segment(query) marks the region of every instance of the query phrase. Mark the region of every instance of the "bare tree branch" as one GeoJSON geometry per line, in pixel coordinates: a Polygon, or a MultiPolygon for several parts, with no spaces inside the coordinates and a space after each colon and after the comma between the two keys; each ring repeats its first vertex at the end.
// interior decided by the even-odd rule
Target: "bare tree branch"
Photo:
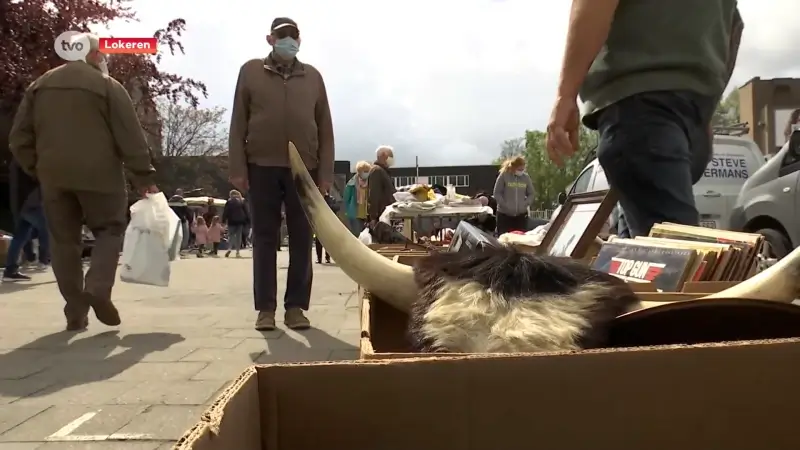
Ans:
{"type": "Polygon", "coordinates": [[[153,133],[160,129],[161,155],[169,157],[178,156],[213,156],[218,155],[226,151],[227,131],[223,124],[224,108],[215,107],[210,109],[184,105],[169,101],[162,100],[157,102],[158,118],[158,123],[143,123],[143,126],[148,133],[153,133]]]}

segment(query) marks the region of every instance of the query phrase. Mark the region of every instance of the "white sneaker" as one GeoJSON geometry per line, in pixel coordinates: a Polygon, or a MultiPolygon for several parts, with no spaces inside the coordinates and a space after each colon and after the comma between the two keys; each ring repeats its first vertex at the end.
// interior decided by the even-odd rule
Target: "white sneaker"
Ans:
{"type": "Polygon", "coordinates": [[[51,265],[40,262],[35,262],[37,263],[33,264],[33,270],[40,271],[44,271],[48,269],[49,269],[50,266],[51,265]]]}
{"type": "Polygon", "coordinates": [[[235,256],[236,258],[240,258],[241,256],[239,251],[236,251],[235,256]]]}

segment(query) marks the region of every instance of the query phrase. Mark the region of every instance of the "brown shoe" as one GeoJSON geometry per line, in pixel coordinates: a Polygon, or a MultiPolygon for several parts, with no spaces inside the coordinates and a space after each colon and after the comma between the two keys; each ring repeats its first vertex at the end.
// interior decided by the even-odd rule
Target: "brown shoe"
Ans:
{"type": "Polygon", "coordinates": [[[67,319],[66,331],[83,331],[87,329],[89,323],[88,316],[84,316],[77,319],[67,319]]]}
{"type": "Polygon", "coordinates": [[[308,318],[307,319],[303,312],[300,308],[289,308],[285,313],[285,318],[284,320],[286,325],[289,329],[298,330],[302,330],[310,328],[310,322],[308,318]]]}
{"type": "Polygon", "coordinates": [[[271,311],[259,311],[258,317],[255,324],[255,329],[258,331],[271,331],[275,330],[276,326],[275,317],[275,313],[271,311]]]}
{"type": "Polygon", "coordinates": [[[121,324],[121,319],[118,311],[113,303],[110,299],[100,299],[93,295],[87,293],[87,297],[91,306],[94,311],[95,315],[100,322],[108,326],[117,326],[121,324]]]}

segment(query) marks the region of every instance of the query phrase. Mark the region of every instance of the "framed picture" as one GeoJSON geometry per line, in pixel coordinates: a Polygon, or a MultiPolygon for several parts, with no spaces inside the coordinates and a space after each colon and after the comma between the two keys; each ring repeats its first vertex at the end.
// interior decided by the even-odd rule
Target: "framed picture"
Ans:
{"type": "Polygon", "coordinates": [[[582,259],[592,247],[596,238],[611,214],[617,202],[617,196],[610,190],[606,190],[571,195],[566,200],[557,216],[553,221],[544,238],[538,248],[538,253],[547,255],[582,259]]]}

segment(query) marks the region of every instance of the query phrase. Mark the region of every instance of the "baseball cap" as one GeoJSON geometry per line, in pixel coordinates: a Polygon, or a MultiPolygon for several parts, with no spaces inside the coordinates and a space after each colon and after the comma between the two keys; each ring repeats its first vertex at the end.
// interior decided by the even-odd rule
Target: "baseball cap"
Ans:
{"type": "Polygon", "coordinates": [[[271,32],[289,27],[291,27],[299,31],[297,24],[295,21],[287,17],[279,17],[274,19],[271,25],[271,32]]]}

